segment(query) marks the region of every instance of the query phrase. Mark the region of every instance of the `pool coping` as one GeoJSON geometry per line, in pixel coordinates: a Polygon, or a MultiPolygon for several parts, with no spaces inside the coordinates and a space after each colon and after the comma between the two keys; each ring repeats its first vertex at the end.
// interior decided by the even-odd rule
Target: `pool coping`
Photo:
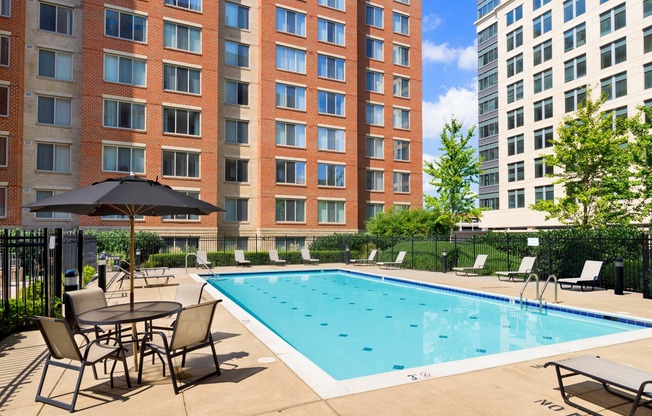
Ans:
{"type": "MultiPolygon", "coordinates": [[[[263,343],[312,389],[323,399],[329,399],[389,387],[506,365],[563,354],[650,338],[652,338],[652,320],[641,318],[569,306],[546,305],[547,309],[638,325],[642,329],[551,345],[543,346],[473,358],[429,365],[343,380],[336,380],[285,341],[215,287],[207,285],[205,290],[216,298],[222,298],[222,303],[225,309],[263,343]]],[[[520,300],[514,296],[498,295],[471,289],[463,289],[439,283],[430,283],[412,279],[392,277],[376,273],[362,272],[339,268],[312,269],[311,272],[343,272],[360,276],[432,288],[517,304],[520,300]]],[[[306,274],[306,271],[250,271],[219,273],[218,276],[267,274],[306,274]]],[[[192,274],[192,279],[204,282],[204,275],[192,274]]],[[[529,306],[539,308],[539,302],[523,300],[529,306]]]]}

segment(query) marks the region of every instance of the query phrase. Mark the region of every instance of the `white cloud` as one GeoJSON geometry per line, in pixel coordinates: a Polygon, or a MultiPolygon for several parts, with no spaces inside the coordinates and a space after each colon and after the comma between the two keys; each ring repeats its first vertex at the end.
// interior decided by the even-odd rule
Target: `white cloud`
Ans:
{"type": "Polygon", "coordinates": [[[423,32],[424,32],[435,29],[436,28],[442,23],[442,21],[441,17],[436,14],[430,14],[423,16],[422,23],[422,28],[423,32]]]}
{"type": "Polygon", "coordinates": [[[429,62],[447,64],[456,64],[458,68],[466,70],[476,70],[477,66],[477,53],[475,45],[458,48],[449,46],[448,43],[436,44],[427,40],[423,42],[422,58],[424,62],[429,62]]]}
{"type": "MultiPolygon", "coordinates": [[[[463,122],[465,127],[469,127],[473,125],[477,125],[477,97],[475,89],[467,88],[449,88],[443,94],[438,97],[436,102],[423,101],[423,137],[424,141],[429,139],[434,140],[439,138],[445,122],[449,120],[454,116],[459,120],[463,122]]],[[[424,151],[426,150],[424,142],[424,151]]]]}

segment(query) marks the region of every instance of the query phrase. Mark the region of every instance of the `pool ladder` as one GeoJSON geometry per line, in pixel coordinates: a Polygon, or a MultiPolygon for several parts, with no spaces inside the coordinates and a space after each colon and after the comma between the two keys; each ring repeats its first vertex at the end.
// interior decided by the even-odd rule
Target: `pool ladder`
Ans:
{"type": "Polygon", "coordinates": [[[539,281],[537,273],[530,273],[525,281],[519,297],[520,301],[521,308],[522,310],[524,305],[523,298],[523,294],[529,282],[533,279],[535,280],[536,286],[535,290],[537,294],[537,298],[539,305],[539,312],[541,313],[543,310],[543,296],[549,282],[552,281],[554,282],[554,303],[557,303],[557,277],[553,274],[548,277],[541,291],[539,291],[539,281]]]}

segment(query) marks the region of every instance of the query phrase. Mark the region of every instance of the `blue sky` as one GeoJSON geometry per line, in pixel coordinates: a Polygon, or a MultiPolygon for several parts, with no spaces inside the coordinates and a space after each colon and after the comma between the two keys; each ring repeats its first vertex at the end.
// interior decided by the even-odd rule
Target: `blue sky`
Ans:
{"type": "MultiPolygon", "coordinates": [[[[477,12],[476,1],[464,0],[422,0],[423,18],[423,157],[427,160],[432,160],[441,153],[437,150],[439,146],[439,136],[445,121],[454,116],[464,121],[466,126],[477,125],[477,101],[476,96],[477,62],[476,35],[474,23],[477,12]]],[[[433,189],[427,184],[429,177],[424,176],[424,192],[431,194],[433,189]]],[[[474,147],[478,141],[474,140],[474,147]]]]}

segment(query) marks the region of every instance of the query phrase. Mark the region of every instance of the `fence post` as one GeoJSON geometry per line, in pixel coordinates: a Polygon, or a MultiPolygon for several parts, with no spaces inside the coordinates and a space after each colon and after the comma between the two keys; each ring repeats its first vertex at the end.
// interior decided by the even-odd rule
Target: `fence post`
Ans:
{"type": "Polygon", "coordinates": [[[83,271],[84,265],[84,235],[83,230],[78,230],[77,235],[77,259],[78,281],[78,288],[83,290],[84,286],[84,275],[83,271]]]}
{"type": "Polygon", "coordinates": [[[53,278],[54,284],[54,296],[62,300],[62,289],[63,281],[62,283],[63,265],[62,261],[63,253],[63,230],[60,228],[55,228],[55,249],[54,270],[54,274],[53,278]]]}
{"type": "Polygon", "coordinates": [[[551,233],[547,233],[547,248],[548,253],[547,258],[548,256],[547,266],[548,268],[547,272],[547,276],[553,275],[552,270],[552,261],[551,257],[552,255],[552,251],[551,246],[552,246],[550,234],[551,233]]]}
{"type": "Polygon", "coordinates": [[[642,287],[643,294],[644,299],[650,299],[649,282],[649,277],[648,277],[650,266],[649,262],[651,254],[651,248],[650,235],[643,233],[642,236],[642,249],[641,251],[643,256],[642,267],[642,274],[643,278],[642,282],[643,288],[642,287]]]}
{"type": "Polygon", "coordinates": [[[411,268],[414,269],[414,234],[412,234],[411,239],[411,268]]]}
{"type": "Polygon", "coordinates": [[[8,240],[8,230],[4,229],[2,232],[2,252],[1,259],[2,259],[0,267],[2,268],[2,294],[3,316],[2,322],[5,323],[9,319],[10,279],[10,274],[8,240]]]}

